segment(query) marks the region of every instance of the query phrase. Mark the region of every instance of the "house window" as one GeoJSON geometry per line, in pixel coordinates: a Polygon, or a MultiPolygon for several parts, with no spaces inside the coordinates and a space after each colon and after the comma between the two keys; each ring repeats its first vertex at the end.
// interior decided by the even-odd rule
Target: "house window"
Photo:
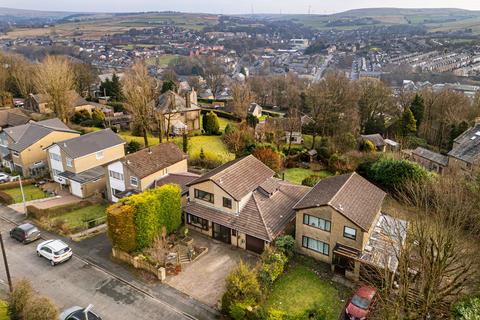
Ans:
{"type": "Polygon", "coordinates": [[[70,158],[66,158],[66,164],[68,167],[72,167],[73,165],[73,160],[70,158]]]}
{"type": "Polygon", "coordinates": [[[50,153],[50,159],[53,160],[57,161],[61,161],[61,159],[60,155],[59,155],[55,153],[50,153]]]}
{"type": "Polygon", "coordinates": [[[231,231],[231,235],[235,237],[237,236],[237,230],[232,229],[231,231]]]}
{"type": "Polygon", "coordinates": [[[113,196],[117,197],[116,196],[117,194],[121,192],[123,192],[114,188],[111,188],[112,197],[113,196]]]}
{"type": "Polygon", "coordinates": [[[211,193],[206,192],[201,190],[195,189],[194,190],[194,195],[196,199],[198,199],[212,203],[214,203],[214,195],[211,193]]]}
{"type": "Polygon", "coordinates": [[[223,197],[223,207],[231,209],[232,207],[232,200],[229,198],[223,197]]]}
{"type": "Polygon", "coordinates": [[[124,177],[122,173],[120,173],[113,171],[110,170],[109,172],[109,176],[115,179],[123,181],[124,179],[124,177]]]}
{"type": "Polygon", "coordinates": [[[131,176],[130,179],[130,185],[136,187],[138,187],[138,178],[134,176],[131,176]]]}
{"type": "Polygon", "coordinates": [[[317,240],[304,236],[303,235],[302,242],[302,246],[313,251],[318,252],[325,255],[329,256],[329,244],[326,243],[321,241],[317,240]]]}
{"type": "Polygon", "coordinates": [[[209,225],[208,220],[189,214],[187,214],[187,223],[191,225],[195,226],[207,231],[209,230],[209,225]]]}
{"type": "Polygon", "coordinates": [[[344,229],[344,237],[351,239],[356,240],[356,229],[345,226],[344,229]]]}
{"type": "Polygon", "coordinates": [[[325,231],[331,232],[331,221],[327,220],[313,216],[306,214],[304,214],[303,224],[311,226],[325,231]]]}
{"type": "Polygon", "coordinates": [[[19,153],[16,151],[12,151],[12,155],[16,157],[19,157],[19,153]]]}
{"type": "Polygon", "coordinates": [[[96,159],[99,160],[103,158],[104,156],[103,151],[99,151],[97,152],[96,153],[96,159]]]}

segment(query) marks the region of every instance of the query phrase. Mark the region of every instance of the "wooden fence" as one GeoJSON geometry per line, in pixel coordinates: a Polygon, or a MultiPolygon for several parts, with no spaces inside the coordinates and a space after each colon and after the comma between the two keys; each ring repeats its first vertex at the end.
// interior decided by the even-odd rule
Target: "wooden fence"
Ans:
{"type": "Polygon", "coordinates": [[[161,281],[165,281],[166,277],[166,271],[164,267],[157,268],[146,261],[143,260],[138,257],[133,256],[125,252],[115,248],[112,248],[112,253],[113,257],[128,264],[133,266],[134,268],[143,270],[153,274],[161,281]]]}

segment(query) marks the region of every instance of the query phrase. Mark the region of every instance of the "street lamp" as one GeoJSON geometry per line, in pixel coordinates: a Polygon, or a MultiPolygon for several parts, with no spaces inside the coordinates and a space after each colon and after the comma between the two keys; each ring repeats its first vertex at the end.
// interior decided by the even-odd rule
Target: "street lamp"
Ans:
{"type": "Polygon", "coordinates": [[[21,191],[23,204],[24,214],[27,215],[26,206],[25,196],[22,184],[21,176],[19,175],[12,177],[12,181],[16,179],[20,180],[19,181],[20,189],[21,191]]]}

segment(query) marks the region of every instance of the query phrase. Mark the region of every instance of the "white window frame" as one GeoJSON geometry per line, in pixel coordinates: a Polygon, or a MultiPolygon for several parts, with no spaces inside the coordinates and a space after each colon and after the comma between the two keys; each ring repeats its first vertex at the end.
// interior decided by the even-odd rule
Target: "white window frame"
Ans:
{"type": "Polygon", "coordinates": [[[73,167],[73,159],[68,157],[66,159],[66,165],[69,167],[73,167]]]}
{"type": "Polygon", "coordinates": [[[99,151],[95,153],[96,159],[99,160],[104,158],[104,154],[103,150],[101,151],[99,151]]]}
{"type": "Polygon", "coordinates": [[[138,187],[139,181],[138,181],[139,179],[135,176],[131,176],[130,179],[130,185],[136,187],[138,187]],[[134,181],[136,182],[133,182],[134,181]]]}
{"type": "Polygon", "coordinates": [[[61,161],[61,156],[58,154],[52,152],[48,153],[50,154],[50,159],[53,160],[57,161],[61,161]]]}
{"type": "Polygon", "coordinates": [[[124,176],[123,173],[121,173],[111,170],[109,170],[109,176],[112,178],[117,180],[122,181],[124,180],[124,176]]]}

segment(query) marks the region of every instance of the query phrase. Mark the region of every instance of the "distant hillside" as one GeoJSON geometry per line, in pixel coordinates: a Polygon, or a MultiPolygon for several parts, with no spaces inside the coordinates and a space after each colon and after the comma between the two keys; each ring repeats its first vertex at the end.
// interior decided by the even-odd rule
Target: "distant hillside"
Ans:
{"type": "Polygon", "coordinates": [[[459,15],[480,15],[480,11],[474,11],[462,9],[450,8],[423,8],[417,9],[411,8],[363,8],[361,9],[355,9],[330,15],[331,16],[348,16],[361,17],[384,16],[405,15],[409,16],[414,15],[425,15],[429,16],[434,15],[440,16],[459,15]]]}
{"type": "Polygon", "coordinates": [[[22,18],[62,18],[78,13],[74,12],[47,11],[19,9],[0,7],[0,16],[10,16],[22,18]]]}

